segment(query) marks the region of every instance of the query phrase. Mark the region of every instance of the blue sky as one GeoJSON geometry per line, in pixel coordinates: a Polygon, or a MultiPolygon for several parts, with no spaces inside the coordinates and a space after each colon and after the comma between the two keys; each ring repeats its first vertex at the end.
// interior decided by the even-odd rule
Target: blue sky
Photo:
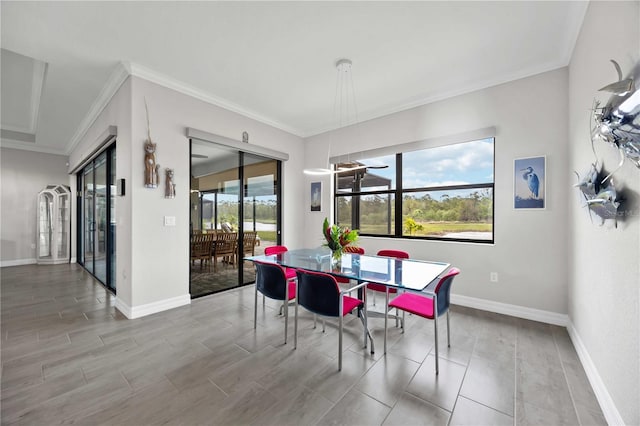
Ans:
{"type": "MultiPolygon", "coordinates": [[[[478,141],[468,142],[429,149],[403,153],[403,188],[409,188],[493,182],[493,138],[478,141]]],[[[391,179],[395,182],[395,156],[391,155],[374,159],[358,160],[369,165],[389,165],[388,169],[371,170],[371,173],[391,179]]]]}

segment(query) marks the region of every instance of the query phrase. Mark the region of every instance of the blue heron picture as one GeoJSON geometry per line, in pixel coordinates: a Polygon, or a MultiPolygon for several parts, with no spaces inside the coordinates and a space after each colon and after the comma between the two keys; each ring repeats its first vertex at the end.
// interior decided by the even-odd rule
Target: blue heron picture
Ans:
{"type": "Polygon", "coordinates": [[[544,156],[527,158],[516,159],[514,163],[514,208],[519,209],[545,209],[545,186],[546,160],[544,156]]]}

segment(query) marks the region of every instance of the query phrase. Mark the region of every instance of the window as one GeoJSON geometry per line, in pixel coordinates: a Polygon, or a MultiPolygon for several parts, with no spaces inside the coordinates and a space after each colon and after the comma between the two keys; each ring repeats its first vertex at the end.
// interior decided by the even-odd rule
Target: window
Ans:
{"type": "Polygon", "coordinates": [[[493,242],[494,138],[479,140],[362,159],[336,164],[336,169],[344,168],[348,171],[335,174],[335,206],[336,222],[359,230],[361,235],[479,242],[488,243],[493,242]]]}

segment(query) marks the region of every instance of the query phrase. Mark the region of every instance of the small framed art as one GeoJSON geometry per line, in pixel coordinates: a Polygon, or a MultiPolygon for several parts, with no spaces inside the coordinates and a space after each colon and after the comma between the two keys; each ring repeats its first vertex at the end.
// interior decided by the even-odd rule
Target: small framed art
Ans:
{"type": "Polygon", "coordinates": [[[533,157],[516,159],[514,161],[514,209],[545,209],[546,203],[546,156],[533,157]]]}
{"type": "Polygon", "coordinates": [[[322,212],[322,182],[312,182],[310,185],[310,211],[315,212],[322,212]]]}

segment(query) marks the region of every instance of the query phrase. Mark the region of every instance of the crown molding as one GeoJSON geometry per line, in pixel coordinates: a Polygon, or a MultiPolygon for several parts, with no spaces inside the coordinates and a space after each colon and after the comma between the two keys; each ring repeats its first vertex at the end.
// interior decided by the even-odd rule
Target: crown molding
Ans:
{"type": "Polygon", "coordinates": [[[579,13],[575,14],[570,14],[570,19],[566,23],[565,28],[571,29],[571,32],[565,40],[565,45],[560,48],[564,53],[563,58],[564,66],[569,66],[573,53],[576,44],[590,3],[589,1],[582,1],[573,3],[579,9],[579,13]]]}
{"type": "Polygon", "coordinates": [[[87,113],[78,127],[74,135],[65,149],[65,153],[68,155],[75,149],[90,127],[95,121],[104,109],[120,87],[129,76],[128,70],[124,63],[120,62],[111,74],[87,113]]]}
{"type": "Polygon", "coordinates": [[[150,69],[134,63],[128,63],[127,67],[131,75],[154,83],[202,101],[222,108],[239,114],[246,117],[302,138],[302,131],[287,125],[269,118],[256,112],[243,107],[225,99],[215,96],[200,90],[190,85],[168,76],[162,74],[150,69]]]}

